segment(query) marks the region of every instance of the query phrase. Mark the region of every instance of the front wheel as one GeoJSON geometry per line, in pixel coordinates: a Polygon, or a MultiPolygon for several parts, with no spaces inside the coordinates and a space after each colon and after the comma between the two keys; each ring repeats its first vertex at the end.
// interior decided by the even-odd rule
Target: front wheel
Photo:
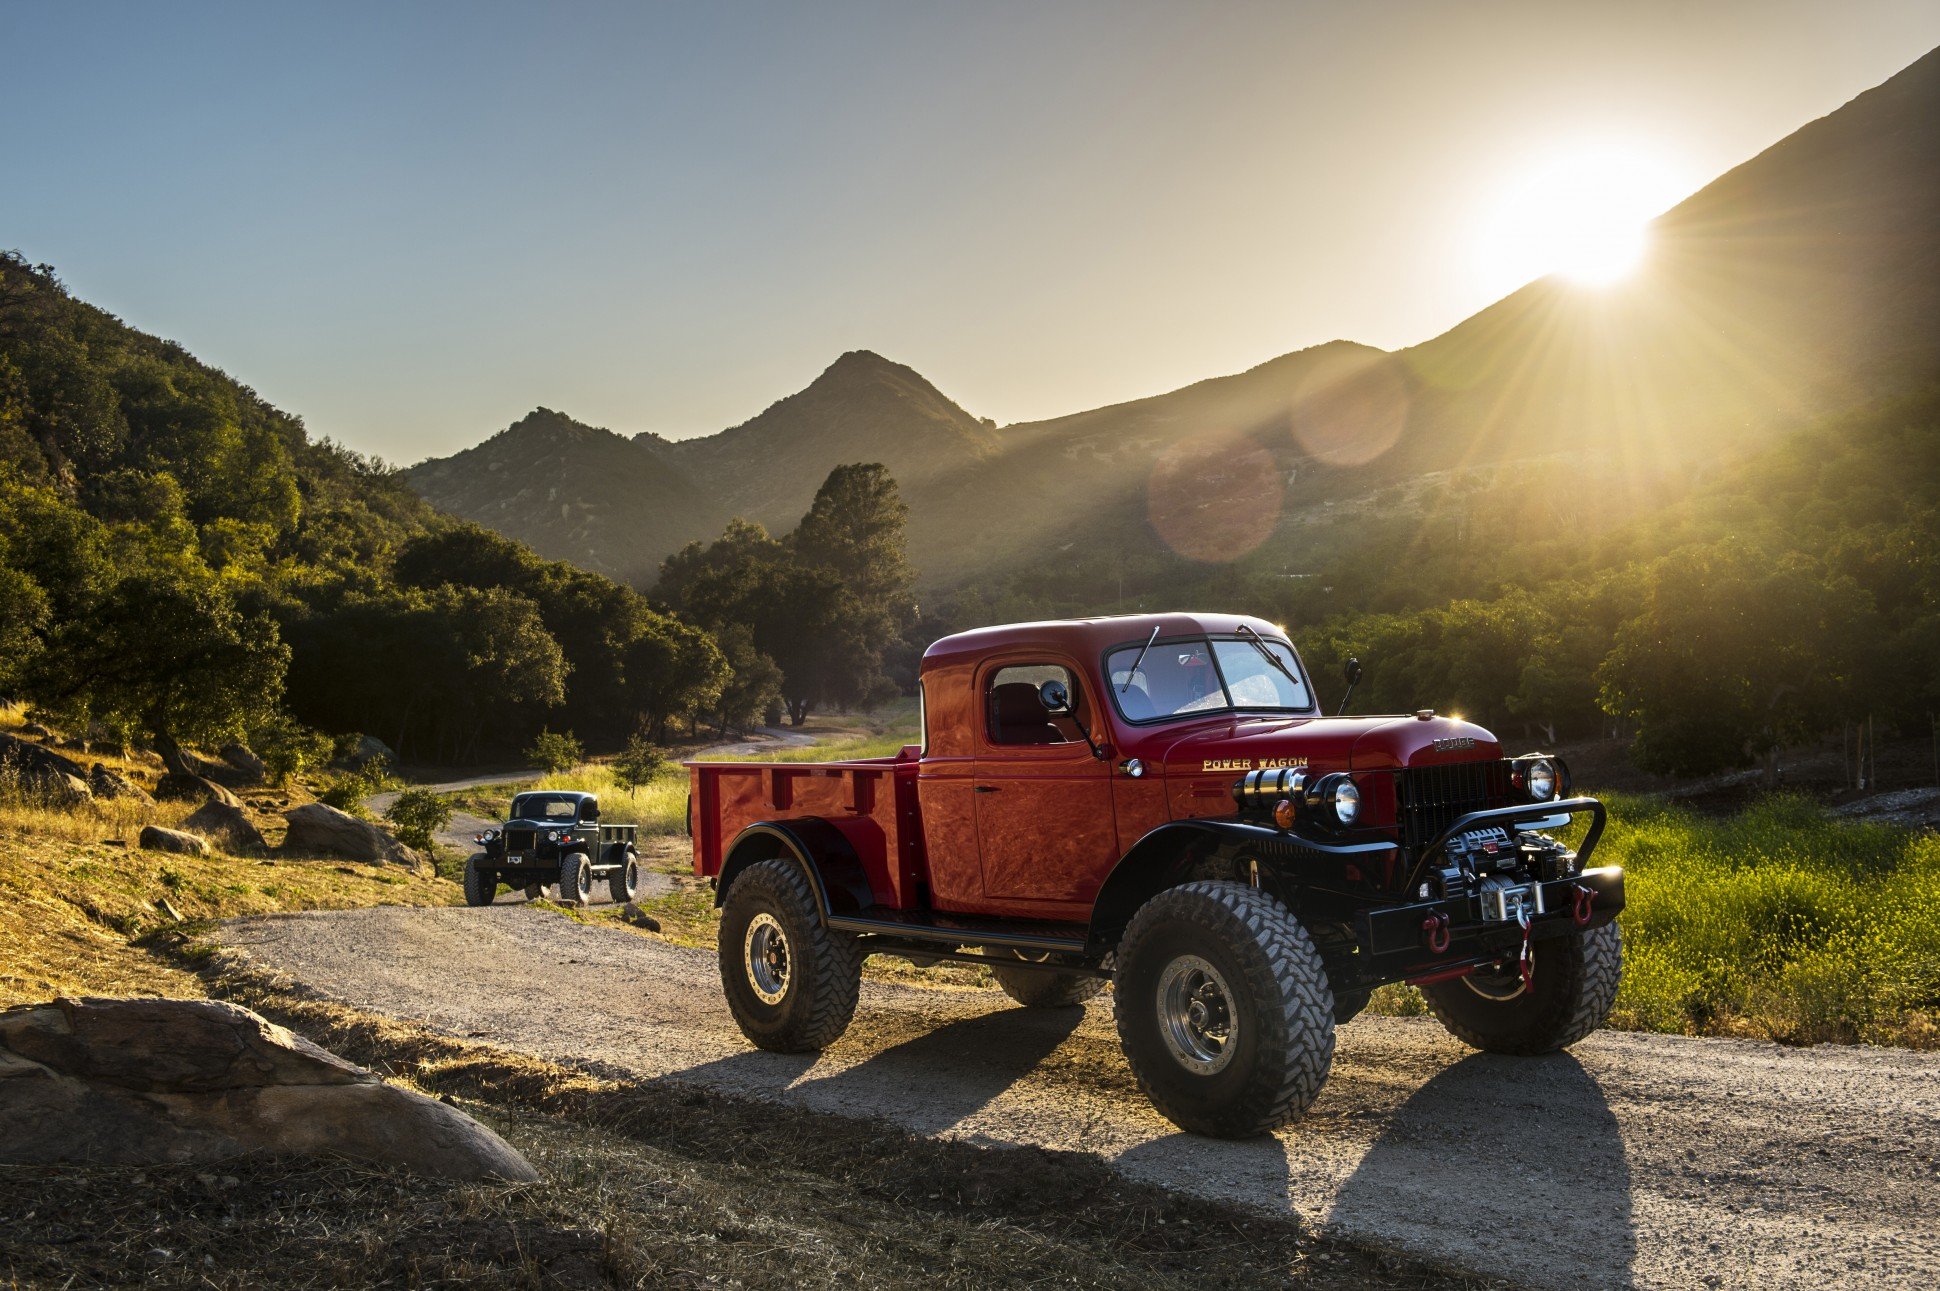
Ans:
{"type": "Polygon", "coordinates": [[[1530,1055],[1554,1052],[1581,1040],[1602,1025],[1613,1006],[1623,970],[1620,931],[1614,923],[1583,931],[1572,928],[1567,934],[1531,944],[1531,978],[1526,986],[1513,962],[1504,970],[1483,969],[1463,978],[1421,987],[1430,1009],[1454,1037],[1477,1049],[1497,1054],[1530,1055]]]}
{"type": "Polygon", "coordinates": [[[483,852],[467,858],[463,873],[463,889],[467,905],[475,907],[492,904],[498,885],[496,873],[483,867],[488,858],[483,852]]]}
{"type": "Polygon", "coordinates": [[[589,904],[592,892],[593,878],[590,859],[583,853],[572,853],[562,858],[559,885],[559,896],[562,903],[589,904]]]}
{"type": "Polygon", "coordinates": [[[752,865],[733,881],[725,901],[718,935],[719,968],[729,1008],[742,1031],[756,1046],[778,1052],[804,1052],[823,1049],[841,1036],[853,1018],[859,997],[862,950],[855,936],[831,930],[822,923],[812,889],[800,866],[788,859],[772,859],[752,865]]]}
{"type": "Polygon", "coordinates": [[[1335,1040],[1334,1003],[1323,962],[1308,932],[1281,902],[1256,888],[1230,881],[1199,881],[1164,891],[1139,908],[1120,943],[1113,995],[1121,1043],[1140,1086],[1162,1114],[1186,1131],[1231,1139],[1269,1131],[1300,1117],[1317,1097],[1330,1069],[1335,1040]]]}
{"type": "Polygon", "coordinates": [[[630,851],[625,856],[623,864],[609,872],[608,879],[610,900],[617,904],[631,902],[637,894],[639,885],[639,868],[637,855],[630,851]]]}

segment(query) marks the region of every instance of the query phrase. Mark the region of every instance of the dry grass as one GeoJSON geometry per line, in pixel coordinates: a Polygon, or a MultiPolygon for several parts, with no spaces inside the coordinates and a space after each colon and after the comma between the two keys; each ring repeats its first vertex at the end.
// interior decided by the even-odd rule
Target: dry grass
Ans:
{"type": "Polygon", "coordinates": [[[670,1081],[631,1082],[455,1039],[318,1000],[221,952],[198,960],[211,992],[251,1007],[345,1056],[483,1117],[534,1161],[546,1179],[537,1186],[450,1184],[333,1163],[254,1160],[219,1169],[1,1171],[0,1273],[30,1285],[129,1280],[170,1287],[392,1285],[861,1287],[953,1289],[1024,1286],[1418,1288],[1496,1285],[1317,1237],[1295,1221],[1240,1212],[1125,1180],[1092,1155],[934,1141],[879,1123],[834,1117],[670,1081]]]}
{"type": "MultiPolygon", "coordinates": [[[[64,814],[13,806],[0,819],[0,1005],[43,1000],[56,993],[139,994],[200,994],[179,971],[133,944],[145,934],[176,924],[163,902],[185,920],[307,909],[363,907],[380,904],[452,904],[460,898],[456,886],[442,879],[415,877],[395,867],[341,862],[243,858],[219,854],[201,859],[126,847],[136,830],[105,831],[119,816],[83,806],[64,814]]],[[[166,806],[158,814],[165,820],[181,810],[166,806]]]]}

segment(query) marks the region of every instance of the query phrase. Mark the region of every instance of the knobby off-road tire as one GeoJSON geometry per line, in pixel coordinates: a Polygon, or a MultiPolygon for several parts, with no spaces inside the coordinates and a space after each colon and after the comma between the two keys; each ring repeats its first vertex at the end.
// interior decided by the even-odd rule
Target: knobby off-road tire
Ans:
{"type": "MultiPolygon", "coordinates": [[[[990,970],[1001,989],[1016,1003],[1031,1008],[1054,1008],[1078,1005],[1100,993],[1106,985],[1105,979],[1050,970],[992,964],[990,970]]],[[[983,953],[995,958],[1026,961],[1029,957],[1016,949],[986,946],[983,953]]]]}
{"type": "Polygon", "coordinates": [[[750,1041],[761,1048],[779,1052],[807,1052],[824,1048],[843,1035],[857,1008],[863,953],[855,936],[828,929],[820,919],[814,893],[801,867],[790,859],[773,859],[752,865],[733,881],[724,905],[719,932],[718,957],[724,992],[737,1024],[750,1041]]]}
{"type": "Polygon", "coordinates": [[[523,890],[524,895],[529,901],[540,899],[544,894],[546,885],[538,884],[527,884],[523,890]]]}
{"type": "Polygon", "coordinates": [[[610,899],[614,904],[621,904],[632,901],[637,894],[639,885],[639,868],[637,855],[630,850],[625,854],[624,863],[607,875],[610,899]]]}
{"type": "Polygon", "coordinates": [[[1186,1131],[1219,1137],[1244,1137],[1271,1130],[1300,1117],[1316,1098],[1329,1073],[1335,1040],[1334,1003],[1323,962],[1308,932],[1284,904],[1260,890],[1232,881],[1199,881],[1168,890],[1149,900],[1134,916],[1119,947],[1114,989],[1117,1025],[1126,1057],[1142,1089],[1162,1114],[1186,1131]],[[1209,1010],[1207,1034],[1194,1031],[1190,1008],[1177,1008],[1181,989],[1189,1000],[1225,1004],[1209,1010]],[[1205,1055],[1222,1014],[1229,1026],[1211,1059],[1205,1055]]]}
{"type": "Polygon", "coordinates": [[[593,882],[590,859],[583,853],[571,853],[562,858],[559,885],[559,899],[563,903],[589,904],[593,882]]]}
{"type": "Polygon", "coordinates": [[[1429,1008],[1453,1036],[1478,1050],[1505,1055],[1534,1055],[1557,1051],[1582,1039],[1602,1025],[1613,1006],[1622,974],[1622,946],[1616,923],[1535,942],[1532,948],[1533,982],[1507,999],[1489,999],[1484,990],[1499,995],[1514,991],[1521,983],[1513,976],[1460,979],[1422,987],[1429,1008]]]}
{"type": "Polygon", "coordinates": [[[498,885],[496,873],[482,867],[483,862],[487,859],[485,853],[478,853],[468,858],[464,867],[462,884],[467,905],[475,907],[489,905],[494,899],[498,885]]]}

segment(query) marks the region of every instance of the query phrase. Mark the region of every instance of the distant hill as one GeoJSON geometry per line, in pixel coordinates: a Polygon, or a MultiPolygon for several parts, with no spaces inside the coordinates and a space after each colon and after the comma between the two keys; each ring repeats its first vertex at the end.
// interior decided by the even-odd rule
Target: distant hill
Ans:
{"type": "Polygon", "coordinates": [[[882,462],[905,490],[945,472],[985,458],[999,447],[995,431],[950,400],[914,370],[865,350],[844,353],[807,388],[780,400],[749,421],[715,435],[662,444],[696,478],[708,482],[715,498],[733,514],[760,521],[773,529],[790,528],[801,517],[831,467],[848,462],[882,462]]]}
{"type": "Polygon", "coordinates": [[[884,461],[911,502],[911,555],[928,584],[952,584],[1034,564],[1061,550],[1110,551],[1133,563],[1180,559],[1213,566],[1250,551],[1298,551],[1309,521],[1336,501],[1444,470],[1561,455],[1606,466],[1612,488],[1738,449],[1829,412],[1916,388],[1940,375],[1940,50],[1734,169],[1657,220],[1651,263],[1623,287],[1595,292],[1549,278],[1532,283],[1426,343],[1392,354],[1340,340],[1150,398],[993,431],[909,369],[863,350],[843,355],[811,385],[730,431],[677,443],[639,436],[631,456],[604,442],[597,487],[643,500],[657,516],[614,561],[617,525],[521,503],[493,510],[501,491],[479,450],[415,468],[411,478],[435,504],[595,568],[639,570],[686,538],[707,536],[728,513],[792,526],[829,469],[845,461],[884,461]],[[657,501],[672,488],[687,507],[657,501]]]}
{"type": "Polygon", "coordinates": [[[562,413],[540,407],[485,442],[451,457],[427,461],[407,471],[408,482],[432,505],[527,544],[541,554],[625,581],[651,580],[661,558],[687,540],[718,528],[728,516],[671,453],[672,444],[651,435],[632,439],[578,422],[562,413]]]}

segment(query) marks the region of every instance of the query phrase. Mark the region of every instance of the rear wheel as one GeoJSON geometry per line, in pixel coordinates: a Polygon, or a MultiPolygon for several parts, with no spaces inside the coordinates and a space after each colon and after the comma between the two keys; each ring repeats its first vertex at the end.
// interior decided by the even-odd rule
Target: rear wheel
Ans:
{"type": "Polygon", "coordinates": [[[570,853],[562,859],[559,886],[559,897],[562,903],[589,904],[591,895],[593,879],[590,859],[583,853],[570,853]]]}
{"type": "Polygon", "coordinates": [[[492,904],[498,885],[496,873],[483,867],[487,859],[486,853],[478,853],[467,859],[463,873],[463,888],[467,905],[475,907],[492,904]]]}
{"type": "Polygon", "coordinates": [[[1601,1026],[1613,1006],[1622,973],[1621,936],[1615,923],[1534,942],[1531,946],[1531,980],[1526,987],[1514,963],[1505,970],[1482,970],[1463,978],[1421,987],[1430,1009],[1452,1035],[1480,1051],[1512,1055],[1532,1055],[1556,1051],[1577,1042],[1601,1026]]]}
{"type": "Polygon", "coordinates": [[[733,881],[723,907],[718,946],[719,967],[729,1008],[744,1034],[757,1046],[777,1052],[803,1052],[822,1049],[840,1037],[851,1021],[858,1002],[862,951],[854,936],[830,930],[821,921],[813,892],[800,866],[788,859],[772,859],[752,865],[733,881]]]}
{"type": "Polygon", "coordinates": [[[544,894],[545,889],[544,885],[534,883],[524,886],[523,893],[528,900],[536,900],[541,898],[544,894]]]}
{"type": "Polygon", "coordinates": [[[639,885],[639,868],[637,856],[630,850],[626,853],[623,864],[608,873],[609,895],[613,903],[631,902],[637,894],[639,885]]]}
{"type": "Polygon", "coordinates": [[[1114,988],[1116,1017],[1125,1054],[1140,1085],[1160,1112],[1187,1131],[1219,1137],[1242,1137],[1268,1131],[1296,1119],[1311,1105],[1326,1080],[1334,1048],[1334,1002],[1322,960],[1306,930],[1281,901],[1246,884],[1203,880],[1162,892],[1137,911],[1120,943],[1114,988]]]}
{"type": "MultiPolygon", "coordinates": [[[[992,964],[990,970],[1002,990],[1019,1005],[1036,1008],[1053,1008],[1079,1005],[1100,993],[1107,983],[1101,978],[1041,968],[992,964]]],[[[984,952],[993,958],[1017,960],[1020,965],[1043,960],[1049,956],[1033,956],[1011,948],[985,947],[984,952]]]]}

